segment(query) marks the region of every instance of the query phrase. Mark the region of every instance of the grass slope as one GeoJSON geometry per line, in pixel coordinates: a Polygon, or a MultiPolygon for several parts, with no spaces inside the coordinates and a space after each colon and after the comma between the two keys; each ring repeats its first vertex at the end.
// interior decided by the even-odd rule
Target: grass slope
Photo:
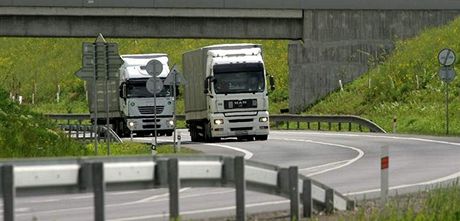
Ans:
{"type": "MultiPolygon", "coordinates": [[[[392,131],[392,119],[395,115],[398,120],[398,132],[422,134],[445,134],[445,84],[441,82],[438,76],[439,65],[437,59],[438,52],[444,48],[450,48],[460,53],[460,42],[458,38],[460,31],[460,18],[445,26],[426,30],[417,37],[404,41],[397,42],[395,51],[383,62],[357,80],[345,86],[344,90],[332,94],[305,112],[312,114],[350,114],[362,116],[371,119],[388,131],[392,131]]],[[[449,85],[449,101],[450,135],[460,135],[460,114],[459,91],[460,81],[458,77],[449,85]]]]}
{"type": "MultiPolygon", "coordinates": [[[[81,67],[82,42],[93,42],[95,39],[68,38],[64,39],[52,38],[0,38],[0,87],[14,94],[22,95],[26,103],[31,103],[33,94],[35,91],[35,102],[34,109],[40,112],[88,112],[85,98],[85,87],[83,82],[73,74],[81,67]],[[56,96],[60,86],[60,103],[56,105],[56,96]]],[[[170,65],[177,64],[181,69],[181,57],[184,52],[205,46],[215,44],[252,42],[262,44],[264,51],[265,62],[269,73],[275,76],[276,84],[279,89],[271,94],[272,111],[279,111],[279,107],[287,107],[288,93],[287,87],[288,83],[287,41],[259,40],[206,40],[184,39],[105,39],[109,42],[115,42],[119,44],[119,54],[162,53],[168,53],[170,60],[170,65]]]]}

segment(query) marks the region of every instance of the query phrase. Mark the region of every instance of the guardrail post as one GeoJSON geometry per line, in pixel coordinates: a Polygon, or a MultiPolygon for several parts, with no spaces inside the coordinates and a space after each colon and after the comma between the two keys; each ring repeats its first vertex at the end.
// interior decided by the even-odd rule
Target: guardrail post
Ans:
{"type": "Polygon", "coordinates": [[[350,127],[348,128],[350,132],[351,130],[352,132],[352,123],[350,121],[348,126],[350,127]]]}
{"type": "Polygon", "coordinates": [[[313,209],[312,190],[312,183],[310,179],[307,179],[303,180],[303,189],[302,193],[303,209],[303,217],[307,218],[311,218],[313,209]]]}
{"type": "Polygon", "coordinates": [[[311,129],[310,124],[310,122],[307,122],[307,128],[310,130],[311,129]]]}
{"type": "Polygon", "coordinates": [[[233,157],[224,157],[223,159],[224,163],[223,168],[222,185],[225,186],[229,185],[230,184],[234,184],[234,176],[235,178],[234,169],[234,163],[235,161],[233,157]]]}
{"type": "Polygon", "coordinates": [[[338,125],[338,130],[341,131],[341,122],[339,122],[338,125]]]}
{"type": "Polygon", "coordinates": [[[14,176],[14,167],[11,165],[4,165],[1,167],[2,173],[1,180],[2,184],[3,210],[4,221],[14,221],[15,216],[14,213],[14,201],[16,193],[15,191],[14,176]]]}
{"type": "Polygon", "coordinates": [[[169,200],[170,220],[174,221],[179,220],[179,191],[180,187],[179,172],[179,168],[178,159],[176,158],[172,158],[168,160],[168,174],[169,196],[169,200]]]}
{"type": "Polygon", "coordinates": [[[328,122],[328,128],[330,132],[332,129],[332,123],[330,122],[328,122]]]}
{"type": "Polygon", "coordinates": [[[244,157],[240,156],[236,156],[234,160],[234,177],[235,181],[236,197],[236,220],[239,221],[245,221],[246,219],[245,204],[245,192],[246,188],[245,175],[245,164],[244,157]]]}
{"type": "Polygon", "coordinates": [[[297,130],[301,129],[300,128],[300,123],[301,122],[297,121],[297,130]]]}
{"type": "Polygon", "coordinates": [[[94,213],[95,217],[95,221],[104,221],[105,219],[105,209],[104,205],[105,199],[105,192],[104,171],[104,167],[102,162],[96,162],[92,164],[92,177],[93,183],[94,201],[94,205],[95,209],[94,213]]]}
{"type": "Polygon", "coordinates": [[[289,121],[286,121],[287,130],[291,129],[290,128],[289,123],[289,121]]]}
{"type": "Polygon", "coordinates": [[[318,122],[318,131],[322,130],[321,129],[321,122],[318,122]]]}
{"type": "Polygon", "coordinates": [[[92,164],[88,162],[81,162],[80,165],[78,181],[79,187],[80,192],[88,192],[92,190],[92,164]]]}
{"type": "Polygon", "coordinates": [[[334,190],[329,188],[330,189],[326,189],[325,204],[325,212],[328,214],[332,214],[334,210],[334,190]]]}
{"type": "Polygon", "coordinates": [[[290,220],[293,221],[298,221],[300,216],[299,215],[299,200],[298,179],[298,167],[294,166],[290,167],[289,167],[288,171],[289,175],[289,186],[290,206],[290,220]]]}

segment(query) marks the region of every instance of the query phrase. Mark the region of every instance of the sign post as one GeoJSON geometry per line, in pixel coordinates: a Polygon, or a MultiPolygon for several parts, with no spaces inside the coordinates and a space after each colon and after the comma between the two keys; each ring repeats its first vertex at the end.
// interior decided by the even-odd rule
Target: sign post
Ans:
{"type": "Polygon", "coordinates": [[[184,77],[177,70],[176,65],[174,65],[172,69],[164,81],[164,85],[172,85],[173,87],[173,96],[174,100],[173,109],[173,121],[174,127],[173,138],[174,150],[176,153],[180,151],[180,133],[177,137],[177,140],[179,140],[179,147],[177,147],[176,136],[176,123],[177,125],[176,116],[176,89],[177,85],[183,85],[187,84],[187,83],[184,77]]]}
{"type": "MultiPolygon", "coordinates": [[[[146,67],[146,71],[152,76],[148,81],[146,85],[148,91],[154,95],[154,123],[155,127],[154,134],[154,144],[151,146],[155,146],[156,150],[157,144],[157,111],[156,98],[156,94],[160,92],[163,88],[163,84],[162,81],[156,76],[160,75],[163,70],[163,65],[160,61],[156,60],[151,60],[147,63],[146,67]]],[[[155,150],[154,151],[152,147],[151,153],[155,156],[155,150]]]]}
{"type": "Polygon", "coordinates": [[[384,208],[388,200],[389,184],[389,175],[388,171],[389,167],[389,146],[382,146],[381,149],[381,156],[380,160],[381,164],[381,208],[384,208]]]}
{"type": "Polygon", "coordinates": [[[442,81],[446,83],[446,87],[445,91],[446,97],[446,130],[446,135],[450,134],[449,133],[449,111],[448,113],[449,106],[449,102],[448,100],[449,96],[448,92],[449,88],[449,83],[453,81],[456,75],[455,70],[453,65],[455,64],[456,58],[455,52],[452,50],[447,48],[442,50],[441,50],[438,55],[438,60],[439,62],[442,66],[439,71],[439,76],[442,81]]]}
{"type": "Polygon", "coordinates": [[[93,119],[95,136],[95,154],[98,155],[98,108],[99,104],[98,91],[98,81],[103,80],[105,88],[104,92],[105,96],[105,104],[101,104],[106,107],[106,130],[107,152],[110,156],[110,114],[109,116],[110,108],[110,102],[109,85],[110,81],[117,80],[119,75],[119,68],[124,63],[118,53],[118,47],[116,43],[107,43],[102,35],[100,33],[94,43],[83,43],[82,68],[76,73],[76,76],[88,82],[93,84],[93,96],[94,100],[90,106],[90,112],[94,112],[94,121],[93,119]]]}

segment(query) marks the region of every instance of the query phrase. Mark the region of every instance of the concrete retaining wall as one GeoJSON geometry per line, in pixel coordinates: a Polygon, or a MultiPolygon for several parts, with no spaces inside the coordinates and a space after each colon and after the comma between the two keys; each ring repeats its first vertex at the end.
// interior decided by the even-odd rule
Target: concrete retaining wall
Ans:
{"type": "Polygon", "coordinates": [[[426,28],[446,24],[456,16],[460,14],[459,10],[437,10],[433,11],[421,10],[304,10],[303,33],[303,42],[297,41],[289,44],[290,99],[289,104],[291,113],[297,113],[303,111],[310,105],[314,103],[339,87],[339,79],[344,83],[352,81],[368,70],[368,54],[375,56],[383,52],[388,53],[393,49],[395,40],[408,38],[416,35],[426,28]]]}

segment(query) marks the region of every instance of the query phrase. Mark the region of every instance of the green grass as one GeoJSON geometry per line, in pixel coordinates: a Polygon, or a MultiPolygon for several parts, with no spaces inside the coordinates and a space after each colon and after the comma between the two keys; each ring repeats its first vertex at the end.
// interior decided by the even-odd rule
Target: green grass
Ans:
{"type": "MultiPolygon", "coordinates": [[[[445,188],[438,188],[427,192],[427,191],[401,196],[393,197],[383,209],[379,207],[379,202],[369,201],[362,203],[356,212],[346,213],[343,215],[337,215],[336,220],[354,220],[358,221],[365,220],[381,220],[390,221],[394,220],[403,221],[436,221],[440,220],[447,221],[455,221],[460,220],[460,187],[456,184],[445,188]]],[[[322,220],[320,217],[318,220],[322,220]]]]}
{"type": "MultiPolygon", "coordinates": [[[[395,51],[391,54],[369,59],[372,70],[355,81],[345,86],[344,91],[337,91],[304,111],[308,114],[353,114],[371,119],[388,131],[392,131],[392,121],[394,115],[398,118],[398,132],[406,133],[440,135],[445,134],[444,94],[446,86],[439,79],[437,75],[438,70],[437,55],[442,48],[448,47],[460,52],[460,43],[457,39],[460,33],[460,20],[458,19],[445,26],[428,29],[415,38],[397,42],[395,51]]],[[[93,38],[82,39],[70,38],[61,39],[55,38],[0,38],[0,87],[9,93],[23,95],[26,105],[38,112],[73,113],[80,113],[88,111],[85,99],[85,84],[73,74],[81,67],[81,42],[93,42],[93,38]],[[60,102],[56,103],[56,93],[60,87],[60,102]],[[31,105],[31,96],[35,91],[35,104],[31,105]]],[[[164,39],[106,39],[110,42],[118,42],[120,54],[152,53],[160,52],[169,54],[170,64],[177,64],[181,67],[181,55],[186,51],[213,44],[250,42],[263,44],[264,57],[268,72],[275,76],[277,90],[270,93],[270,113],[275,114],[288,106],[288,84],[287,41],[261,40],[164,39]]],[[[450,95],[450,135],[460,135],[460,103],[458,99],[460,82],[457,77],[452,83],[449,91],[450,95]]],[[[182,96],[178,101],[178,113],[183,113],[184,107],[182,96]]]]}
{"type": "MultiPolygon", "coordinates": [[[[35,105],[31,105],[33,109],[40,112],[71,113],[79,113],[88,111],[85,99],[85,86],[83,81],[73,75],[81,66],[82,42],[92,42],[96,39],[68,38],[5,38],[0,38],[0,87],[13,94],[23,95],[25,104],[32,104],[32,94],[35,94],[35,105]],[[60,103],[56,102],[56,94],[60,86],[60,103]]],[[[237,40],[157,39],[117,39],[107,38],[107,42],[118,42],[120,54],[159,53],[168,53],[170,61],[170,66],[177,64],[181,70],[181,58],[183,53],[201,47],[213,44],[252,42],[262,44],[268,73],[274,75],[278,90],[274,91],[270,96],[273,105],[272,111],[279,111],[280,105],[287,107],[288,91],[286,84],[288,86],[287,41],[263,40],[237,40]]],[[[183,113],[183,101],[181,96],[178,103],[178,112],[183,113]]]]}
{"type": "MultiPolygon", "coordinates": [[[[110,149],[111,155],[151,155],[151,147],[149,144],[137,143],[127,141],[129,142],[117,143],[110,143],[110,149]]],[[[175,153],[174,148],[172,144],[159,144],[156,151],[157,154],[171,154],[175,153]]],[[[102,142],[98,144],[98,155],[103,156],[107,156],[107,143],[102,142]]],[[[181,147],[181,151],[176,154],[193,154],[198,152],[192,149],[184,147],[181,147]]],[[[94,142],[86,145],[87,150],[88,148],[89,155],[94,155],[95,149],[94,142]]]]}
{"type": "MultiPolygon", "coordinates": [[[[445,134],[445,84],[441,82],[438,76],[439,65],[437,59],[438,52],[444,48],[450,48],[460,53],[460,42],[458,38],[460,31],[460,18],[445,26],[428,29],[415,38],[397,42],[395,51],[385,59],[379,58],[372,58],[375,67],[357,80],[345,86],[344,90],[333,93],[304,112],[310,114],[348,114],[361,116],[371,119],[388,131],[392,131],[392,120],[395,115],[398,120],[397,132],[405,133],[440,135],[445,134]]],[[[449,85],[449,101],[450,135],[460,135],[460,112],[459,91],[460,81],[458,77],[449,85]]]]}

